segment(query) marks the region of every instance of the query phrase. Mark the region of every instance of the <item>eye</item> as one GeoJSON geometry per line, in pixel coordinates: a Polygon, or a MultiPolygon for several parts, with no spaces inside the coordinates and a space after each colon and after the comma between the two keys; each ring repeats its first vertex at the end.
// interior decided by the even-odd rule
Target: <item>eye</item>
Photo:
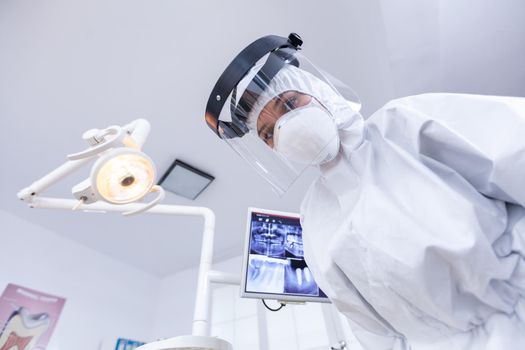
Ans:
{"type": "Polygon", "coordinates": [[[285,104],[288,109],[291,110],[296,109],[298,104],[298,99],[296,95],[293,95],[285,100],[285,104]]]}
{"type": "Polygon", "coordinates": [[[267,144],[273,140],[273,131],[266,131],[261,134],[261,137],[266,144],[267,142],[267,144]]]}

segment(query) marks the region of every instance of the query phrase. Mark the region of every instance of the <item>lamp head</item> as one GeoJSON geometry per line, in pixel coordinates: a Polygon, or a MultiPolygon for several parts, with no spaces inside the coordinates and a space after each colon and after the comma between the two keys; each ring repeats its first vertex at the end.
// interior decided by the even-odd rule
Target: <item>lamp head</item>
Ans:
{"type": "Polygon", "coordinates": [[[156,171],[153,161],[144,153],[136,149],[123,147],[108,150],[97,160],[92,168],[90,179],[94,192],[101,198],[109,203],[118,204],[122,204],[131,203],[140,200],[152,191],[152,187],[155,185],[156,171]]]}

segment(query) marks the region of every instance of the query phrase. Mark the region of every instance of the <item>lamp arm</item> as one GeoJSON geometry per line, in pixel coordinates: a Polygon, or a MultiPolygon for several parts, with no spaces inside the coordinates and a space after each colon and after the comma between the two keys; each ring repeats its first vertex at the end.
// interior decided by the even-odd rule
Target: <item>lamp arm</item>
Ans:
{"type": "Polygon", "coordinates": [[[149,122],[145,119],[137,119],[122,127],[129,135],[133,140],[140,150],[144,144],[150,132],[151,127],[149,122]]]}
{"type": "Polygon", "coordinates": [[[148,203],[144,204],[142,208],[137,210],[127,211],[129,212],[123,212],[122,215],[127,216],[135,215],[146,211],[158,204],[165,198],[165,193],[164,189],[160,186],[159,185],[155,185],[154,187],[153,185],[151,192],[158,192],[158,193],[157,197],[148,203]]]}
{"type": "Polygon", "coordinates": [[[31,202],[33,198],[43,192],[48,188],[61,180],[71,173],[75,171],[79,168],[90,161],[94,157],[82,158],[84,159],[72,160],[68,161],[49,173],[38,180],[34,182],[29,186],[19,191],[17,195],[19,199],[24,201],[31,202]]]}
{"type": "MultiPolygon", "coordinates": [[[[210,337],[210,308],[211,302],[210,279],[214,282],[219,282],[223,279],[232,281],[232,278],[225,275],[219,275],[215,272],[210,273],[212,265],[215,227],[215,214],[211,209],[204,207],[180,206],[159,204],[149,209],[145,213],[153,214],[196,216],[204,217],[204,225],[197,289],[192,328],[192,335],[210,337]]],[[[33,196],[32,201],[28,204],[32,208],[67,209],[71,210],[76,207],[80,210],[99,212],[120,212],[122,213],[144,209],[144,204],[140,203],[134,203],[118,205],[100,201],[90,204],[79,204],[77,200],[70,199],[52,198],[33,196]]]]}
{"type": "Polygon", "coordinates": [[[241,279],[239,275],[237,274],[232,273],[228,273],[220,271],[218,271],[212,270],[208,272],[208,278],[211,283],[220,284],[236,285],[237,286],[241,284],[241,279]]]}
{"type": "Polygon", "coordinates": [[[211,332],[210,325],[211,291],[209,275],[212,265],[214,244],[215,224],[215,214],[210,208],[203,208],[202,215],[204,219],[204,226],[201,250],[201,254],[198,275],[197,291],[194,312],[192,327],[192,335],[197,336],[210,336],[211,332]]]}

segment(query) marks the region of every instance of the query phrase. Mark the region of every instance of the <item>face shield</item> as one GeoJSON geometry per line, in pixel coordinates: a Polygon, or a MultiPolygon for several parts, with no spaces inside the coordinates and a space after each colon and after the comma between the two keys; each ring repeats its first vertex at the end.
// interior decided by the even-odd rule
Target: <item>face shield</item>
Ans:
{"type": "Polygon", "coordinates": [[[306,57],[298,51],[303,41],[296,35],[292,33],[288,39],[275,36],[264,37],[256,41],[242,51],[227,68],[215,86],[208,102],[206,117],[207,124],[265,179],[270,183],[277,194],[282,195],[309,166],[326,163],[335,158],[339,151],[338,125],[343,125],[359,111],[360,103],[355,93],[343,84],[315,67],[306,57]]]}

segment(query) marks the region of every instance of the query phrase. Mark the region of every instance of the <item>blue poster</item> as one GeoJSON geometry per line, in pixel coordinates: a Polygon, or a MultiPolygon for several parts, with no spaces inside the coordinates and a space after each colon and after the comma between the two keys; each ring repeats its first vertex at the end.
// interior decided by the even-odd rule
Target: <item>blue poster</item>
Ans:
{"type": "Polygon", "coordinates": [[[126,339],[118,338],[115,350],[133,350],[145,344],[146,343],[126,339]]]}

